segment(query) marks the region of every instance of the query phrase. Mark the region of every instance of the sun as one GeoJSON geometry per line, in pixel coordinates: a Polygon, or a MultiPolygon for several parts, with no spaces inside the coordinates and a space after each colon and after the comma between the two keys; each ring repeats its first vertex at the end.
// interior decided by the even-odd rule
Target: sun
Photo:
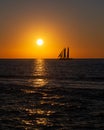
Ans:
{"type": "Polygon", "coordinates": [[[38,39],[36,42],[38,46],[42,46],[44,42],[42,39],[38,39]]]}

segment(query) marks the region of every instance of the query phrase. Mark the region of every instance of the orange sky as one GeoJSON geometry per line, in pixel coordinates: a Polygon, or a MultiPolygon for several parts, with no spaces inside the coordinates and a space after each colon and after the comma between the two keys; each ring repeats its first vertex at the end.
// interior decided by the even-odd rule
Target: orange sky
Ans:
{"type": "Polygon", "coordinates": [[[32,2],[27,2],[23,1],[20,3],[21,2],[11,0],[11,2],[0,2],[1,13],[1,17],[0,44],[0,58],[57,58],[61,50],[65,47],[70,47],[70,56],[73,58],[104,58],[104,35],[103,37],[104,31],[104,19],[103,15],[104,13],[104,9],[103,7],[104,3],[100,0],[99,1],[99,2],[95,0],[95,3],[87,2],[86,3],[80,0],[82,2],[78,4],[77,0],[73,2],[71,0],[70,2],[66,0],[64,2],[60,2],[57,0],[57,2],[53,1],[53,2],[46,1],[42,2],[41,0],[40,4],[38,1],[33,2],[30,0],[32,2]],[[36,45],[36,41],[39,37],[40,38],[44,40],[44,42],[43,46],[38,46],[36,45]]]}

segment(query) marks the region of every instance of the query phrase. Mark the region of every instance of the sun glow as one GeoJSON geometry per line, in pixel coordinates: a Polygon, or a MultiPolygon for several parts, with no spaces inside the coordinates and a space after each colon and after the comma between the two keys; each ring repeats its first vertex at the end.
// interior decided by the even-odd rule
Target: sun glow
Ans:
{"type": "Polygon", "coordinates": [[[36,43],[37,43],[38,46],[42,46],[44,42],[43,41],[42,39],[38,39],[36,43]]]}

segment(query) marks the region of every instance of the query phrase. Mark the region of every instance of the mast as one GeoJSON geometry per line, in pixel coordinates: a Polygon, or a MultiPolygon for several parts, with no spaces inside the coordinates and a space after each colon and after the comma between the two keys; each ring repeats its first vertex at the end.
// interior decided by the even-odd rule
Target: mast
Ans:
{"type": "Polygon", "coordinates": [[[64,57],[62,58],[66,58],[66,48],[64,48],[64,57]]]}
{"type": "Polygon", "coordinates": [[[67,49],[67,58],[69,58],[69,46],[67,49]]]}

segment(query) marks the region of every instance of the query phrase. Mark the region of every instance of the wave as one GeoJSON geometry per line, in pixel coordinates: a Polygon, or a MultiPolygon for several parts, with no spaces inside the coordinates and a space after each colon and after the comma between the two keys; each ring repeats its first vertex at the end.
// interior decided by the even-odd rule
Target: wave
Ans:
{"type": "Polygon", "coordinates": [[[68,77],[64,76],[66,77],[62,76],[29,76],[15,75],[0,75],[0,79],[38,79],[36,78],[43,79],[50,79],[63,80],[67,80],[80,81],[91,81],[100,82],[104,82],[104,77],[92,77],[94,76],[90,77],[92,76],[87,77],[77,76],[72,77],[68,77]]]}

